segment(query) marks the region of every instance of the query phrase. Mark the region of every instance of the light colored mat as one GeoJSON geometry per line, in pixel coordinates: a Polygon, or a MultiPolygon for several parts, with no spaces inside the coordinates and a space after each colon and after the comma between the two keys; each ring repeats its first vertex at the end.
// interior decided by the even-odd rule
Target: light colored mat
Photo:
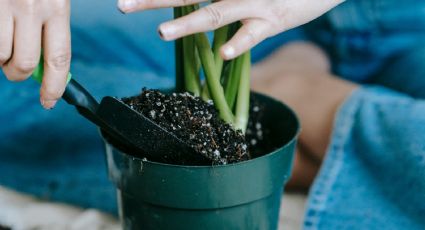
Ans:
{"type": "MultiPolygon", "coordinates": [[[[30,229],[47,230],[55,230],[59,229],[74,230],[119,230],[120,226],[118,220],[112,216],[93,209],[82,209],[64,204],[41,201],[30,196],[12,191],[0,186],[0,225],[10,226],[15,230],[26,230],[30,229]]],[[[282,204],[279,223],[279,230],[297,230],[301,228],[303,214],[306,197],[301,194],[285,194],[282,204]]]]}

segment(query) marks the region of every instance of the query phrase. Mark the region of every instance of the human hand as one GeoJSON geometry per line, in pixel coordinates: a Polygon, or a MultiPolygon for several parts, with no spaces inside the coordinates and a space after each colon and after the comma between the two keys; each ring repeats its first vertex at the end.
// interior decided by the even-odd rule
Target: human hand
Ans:
{"type": "MultiPolygon", "coordinates": [[[[230,41],[221,47],[221,56],[226,60],[234,58],[248,50],[263,40],[279,33],[306,23],[318,17],[345,0],[324,0],[320,1],[312,0],[220,0],[206,6],[188,15],[178,19],[161,24],[159,28],[159,32],[164,40],[173,40],[191,34],[213,30],[236,21],[241,21],[243,25],[230,41]]],[[[208,1],[206,0],[119,0],[118,5],[122,11],[128,13],[140,10],[188,5],[208,1]]]]}
{"type": "Polygon", "coordinates": [[[49,109],[54,107],[57,101],[62,95],[66,86],[67,76],[69,70],[71,54],[70,41],[70,7],[69,0],[0,0],[0,66],[8,79],[12,81],[21,81],[27,79],[32,73],[37,66],[41,55],[41,49],[43,46],[44,60],[44,74],[40,92],[40,101],[44,108],[49,109]]]}

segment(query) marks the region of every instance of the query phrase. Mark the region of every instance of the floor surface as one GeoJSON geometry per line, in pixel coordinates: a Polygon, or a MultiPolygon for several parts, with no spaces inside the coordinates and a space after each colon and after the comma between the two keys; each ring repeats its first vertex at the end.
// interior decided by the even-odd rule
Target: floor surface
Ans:
{"type": "MultiPolygon", "coordinates": [[[[39,200],[30,196],[12,191],[0,186],[0,225],[9,226],[16,230],[25,230],[29,229],[48,230],[64,229],[75,230],[84,230],[88,229],[97,230],[120,230],[119,221],[114,217],[96,210],[90,209],[82,209],[64,204],[47,202],[39,200]]],[[[293,193],[289,193],[284,195],[282,202],[279,224],[279,230],[296,230],[301,229],[302,220],[306,196],[302,194],[293,193]]]]}

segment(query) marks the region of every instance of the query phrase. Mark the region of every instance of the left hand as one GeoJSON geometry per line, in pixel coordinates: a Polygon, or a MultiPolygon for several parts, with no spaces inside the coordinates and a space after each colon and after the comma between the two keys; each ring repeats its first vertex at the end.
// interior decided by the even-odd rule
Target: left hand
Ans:
{"type": "MultiPolygon", "coordinates": [[[[234,58],[248,50],[263,40],[269,37],[306,23],[318,17],[345,0],[235,0],[218,0],[188,15],[172,21],[164,23],[159,27],[159,32],[164,40],[173,40],[191,34],[213,30],[236,21],[241,21],[243,25],[230,41],[221,48],[221,56],[226,60],[234,58]]],[[[208,1],[206,0],[119,0],[118,6],[122,11],[127,13],[142,10],[158,8],[184,6],[208,1]]]]}

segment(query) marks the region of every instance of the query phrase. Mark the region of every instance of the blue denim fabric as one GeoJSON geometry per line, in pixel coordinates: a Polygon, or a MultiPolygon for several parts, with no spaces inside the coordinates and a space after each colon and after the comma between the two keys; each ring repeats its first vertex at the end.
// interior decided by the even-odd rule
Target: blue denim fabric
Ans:
{"type": "MultiPolygon", "coordinates": [[[[116,209],[115,188],[108,180],[102,142],[95,127],[79,115],[74,108],[61,101],[52,111],[44,111],[39,104],[39,85],[31,80],[20,83],[7,82],[0,69],[0,184],[23,192],[30,193],[47,200],[66,202],[84,207],[96,208],[115,213],[116,209]]],[[[137,94],[142,87],[157,88],[173,87],[174,83],[174,58],[173,43],[160,40],[156,30],[159,23],[171,18],[171,10],[159,10],[127,15],[121,14],[116,8],[116,1],[94,1],[72,0],[71,30],[72,34],[73,57],[71,69],[73,76],[98,99],[106,95],[122,97],[137,94]]],[[[285,40],[294,40],[303,37],[302,32],[292,31],[286,34],[270,39],[253,52],[253,60],[259,60],[285,40]]]]}
{"type": "Polygon", "coordinates": [[[411,0],[402,2],[389,0],[358,0],[346,2],[309,26],[319,28],[316,32],[309,30],[314,40],[323,46],[332,56],[334,72],[347,79],[363,83],[363,87],[355,91],[345,102],[338,111],[331,141],[325,160],[310,192],[304,224],[304,229],[425,229],[425,65],[425,13],[425,2],[411,0]]]}
{"type": "Polygon", "coordinates": [[[362,83],[370,83],[370,78],[375,75],[383,75],[381,71],[391,65],[391,61],[418,47],[423,46],[425,35],[425,3],[417,0],[407,0],[402,2],[393,0],[347,0],[347,1],[315,21],[306,26],[309,38],[321,46],[328,52],[333,64],[332,66],[335,73],[347,79],[362,83]]]}
{"type": "Polygon", "coordinates": [[[414,99],[406,95],[380,87],[363,87],[353,93],[340,109],[335,123],[332,139],[325,160],[310,192],[304,224],[304,229],[424,229],[425,223],[425,138],[424,134],[425,130],[425,101],[414,99]]]}

